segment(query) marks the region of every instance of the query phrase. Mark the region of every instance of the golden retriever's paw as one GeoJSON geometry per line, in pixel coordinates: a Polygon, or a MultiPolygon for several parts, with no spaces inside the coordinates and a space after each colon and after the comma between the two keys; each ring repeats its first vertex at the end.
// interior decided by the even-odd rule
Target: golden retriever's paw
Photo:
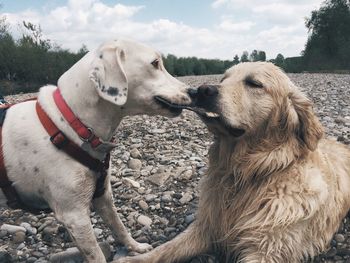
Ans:
{"type": "Polygon", "coordinates": [[[127,249],[130,251],[141,253],[144,253],[149,251],[153,249],[153,248],[150,244],[146,243],[140,243],[134,240],[129,244],[127,245],[127,249]]]}

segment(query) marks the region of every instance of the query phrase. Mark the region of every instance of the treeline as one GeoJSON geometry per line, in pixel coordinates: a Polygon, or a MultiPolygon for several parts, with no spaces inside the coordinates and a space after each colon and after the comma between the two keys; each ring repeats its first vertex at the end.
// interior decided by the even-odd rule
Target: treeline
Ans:
{"type": "Polygon", "coordinates": [[[312,71],[325,71],[344,70],[349,72],[350,68],[350,0],[328,0],[323,3],[320,9],[312,12],[310,17],[306,21],[306,26],[309,32],[309,36],[302,55],[303,61],[303,70],[312,71]]]}
{"type": "Polygon", "coordinates": [[[263,51],[253,50],[251,54],[246,51],[244,51],[240,58],[236,54],[232,60],[206,59],[199,58],[195,57],[181,57],[179,58],[174,55],[170,54],[164,57],[163,58],[164,64],[169,73],[175,76],[196,75],[221,74],[228,68],[241,62],[256,61],[266,61],[266,53],[263,51]]]}
{"type": "MultiPolygon", "coordinates": [[[[35,91],[40,86],[48,83],[55,84],[60,76],[85,54],[88,50],[84,45],[75,53],[61,48],[43,37],[40,26],[29,23],[23,22],[24,33],[20,39],[15,40],[9,31],[9,27],[5,18],[0,16],[0,94],[35,91]]],[[[320,9],[312,12],[305,24],[309,31],[308,39],[305,48],[300,57],[285,58],[282,54],[278,54],[271,62],[283,68],[286,72],[319,71],[350,71],[350,0],[325,0],[320,9]]],[[[252,61],[266,61],[266,52],[259,50],[254,50],[249,53],[245,50],[240,56],[236,55],[231,60],[205,59],[193,57],[177,57],[171,54],[164,57],[164,63],[169,73],[175,76],[195,75],[220,74],[233,65],[243,62],[252,61]]]]}
{"type": "Polygon", "coordinates": [[[86,54],[87,50],[84,45],[77,53],[73,53],[67,50],[62,49],[56,46],[49,40],[43,38],[40,27],[32,24],[24,22],[22,27],[27,31],[20,39],[15,40],[8,30],[8,26],[3,18],[0,22],[0,94],[5,94],[36,91],[41,85],[50,83],[55,84],[60,76],[77,61],[86,54]]]}

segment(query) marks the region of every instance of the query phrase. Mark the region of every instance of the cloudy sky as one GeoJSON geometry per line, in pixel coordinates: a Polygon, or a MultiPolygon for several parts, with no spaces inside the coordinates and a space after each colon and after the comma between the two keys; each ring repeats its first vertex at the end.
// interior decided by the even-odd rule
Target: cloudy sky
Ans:
{"type": "Polygon", "coordinates": [[[300,55],[307,38],[307,31],[304,24],[305,18],[310,15],[311,11],[320,7],[323,0],[178,0],[32,0],[0,0],[1,7],[0,15],[5,16],[14,34],[20,34],[18,25],[24,20],[40,25],[45,36],[64,48],[76,51],[84,44],[91,50],[105,40],[123,37],[130,38],[152,46],[166,54],[170,53],[179,56],[194,56],[208,58],[232,59],[235,54],[241,55],[244,50],[251,52],[253,49],[264,50],[269,58],[273,58],[280,52],[286,57],[300,55]]]}

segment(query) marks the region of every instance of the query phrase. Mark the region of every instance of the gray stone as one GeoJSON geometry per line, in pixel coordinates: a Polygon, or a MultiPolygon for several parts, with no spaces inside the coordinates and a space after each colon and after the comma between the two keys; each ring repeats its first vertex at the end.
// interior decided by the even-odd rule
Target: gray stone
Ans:
{"type": "Polygon", "coordinates": [[[133,170],[140,170],[142,166],[142,162],[138,159],[130,159],[128,162],[128,167],[133,170]]]}
{"type": "Polygon", "coordinates": [[[157,195],[153,194],[148,194],[144,196],[145,200],[148,202],[154,201],[157,197],[157,195]]]}
{"type": "Polygon", "coordinates": [[[145,211],[148,210],[149,206],[148,205],[144,200],[140,200],[138,204],[139,204],[140,208],[145,211]]]}
{"type": "Polygon", "coordinates": [[[11,255],[6,251],[0,250],[0,262],[3,263],[10,263],[15,262],[12,259],[11,255]]]}
{"type": "Polygon", "coordinates": [[[12,239],[13,242],[17,244],[21,243],[25,240],[26,236],[25,232],[19,231],[15,233],[14,232],[12,239]]]}
{"type": "Polygon", "coordinates": [[[190,202],[193,198],[192,194],[188,193],[185,193],[179,201],[181,204],[186,204],[190,202]]]}
{"type": "Polygon", "coordinates": [[[337,242],[342,243],[346,240],[343,234],[336,234],[334,237],[334,238],[337,242]]]}
{"type": "Polygon", "coordinates": [[[138,159],[142,157],[141,154],[137,148],[133,148],[130,152],[130,156],[133,158],[138,159]]]}
{"type": "MultiPolygon", "coordinates": [[[[53,263],[61,263],[65,262],[78,263],[83,263],[83,259],[80,252],[79,252],[78,248],[74,247],[70,248],[69,248],[65,251],[54,254],[50,256],[50,262],[53,263]]],[[[112,254],[111,251],[110,245],[106,242],[100,242],[99,245],[102,251],[106,258],[107,259],[111,259],[112,254]]]]}
{"type": "Polygon", "coordinates": [[[100,238],[102,236],[103,232],[103,230],[99,228],[94,228],[94,233],[96,237],[96,238],[100,238]]]}
{"type": "Polygon", "coordinates": [[[19,225],[23,227],[26,229],[27,233],[31,235],[35,235],[37,234],[37,230],[36,228],[31,226],[29,223],[24,222],[19,225]]]}
{"type": "Polygon", "coordinates": [[[0,228],[0,230],[7,231],[7,233],[12,234],[16,233],[17,232],[22,232],[26,233],[26,229],[24,227],[20,226],[13,225],[7,224],[3,224],[0,228]]]}
{"type": "Polygon", "coordinates": [[[139,215],[137,218],[137,222],[142,225],[149,227],[150,227],[150,226],[152,223],[152,219],[147,216],[143,215],[139,215]]]}
{"type": "Polygon", "coordinates": [[[158,186],[162,186],[168,180],[170,176],[170,173],[168,172],[164,172],[162,173],[158,173],[151,175],[147,178],[148,181],[158,186]]]}
{"type": "Polygon", "coordinates": [[[139,188],[140,188],[140,183],[130,178],[123,178],[122,180],[124,184],[130,187],[139,188]]]}

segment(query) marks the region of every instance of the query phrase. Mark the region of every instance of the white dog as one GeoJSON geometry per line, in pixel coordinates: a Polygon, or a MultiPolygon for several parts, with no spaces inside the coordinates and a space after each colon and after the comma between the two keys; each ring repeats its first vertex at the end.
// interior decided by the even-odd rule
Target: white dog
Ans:
{"type": "MultiPolygon", "coordinates": [[[[189,104],[191,101],[187,93],[187,86],[169,75],[162,63],[161,55],[150,48],[127,40],[114,40],[106,43],[86,55],[58,79],[58,87],[65,101],[74,113],[103,143],[95,149],[79,137],[62,115],[55,104],[53,97],[55,86],[46,86],[40,89],[38,101],[45,112],[56,125],[71,141],[80,146],[94,158],[102,159],[113,146],[110,141],[118,125],[124,116],[138,114],[160,114],[172,117],[182,112],[167,105],[189,104]]],[[[2,132],[4,162],[8,176],[23,203],[29,206],[41,209],[48,206],[55,212],[56,218],[64,224],[70,233],[87,262],[102,263],[106,261],[94,235],[90,219],[90,206],[91,202],[106,224],[112,229],[116,239],[128,247],[128,249],[142,253],[150,249],[150,245],[136,242],[128,233],[118,216],[114,205],[108,174],[104,183],[105,191],[101,197],[93,199],[98,174],[75,160],[52,144],[47,133],[38,117],[34,100],[15,105],[8,109],[2,132]]],[[[5,201],[1,192],[0,201],[5,201]]]]}

